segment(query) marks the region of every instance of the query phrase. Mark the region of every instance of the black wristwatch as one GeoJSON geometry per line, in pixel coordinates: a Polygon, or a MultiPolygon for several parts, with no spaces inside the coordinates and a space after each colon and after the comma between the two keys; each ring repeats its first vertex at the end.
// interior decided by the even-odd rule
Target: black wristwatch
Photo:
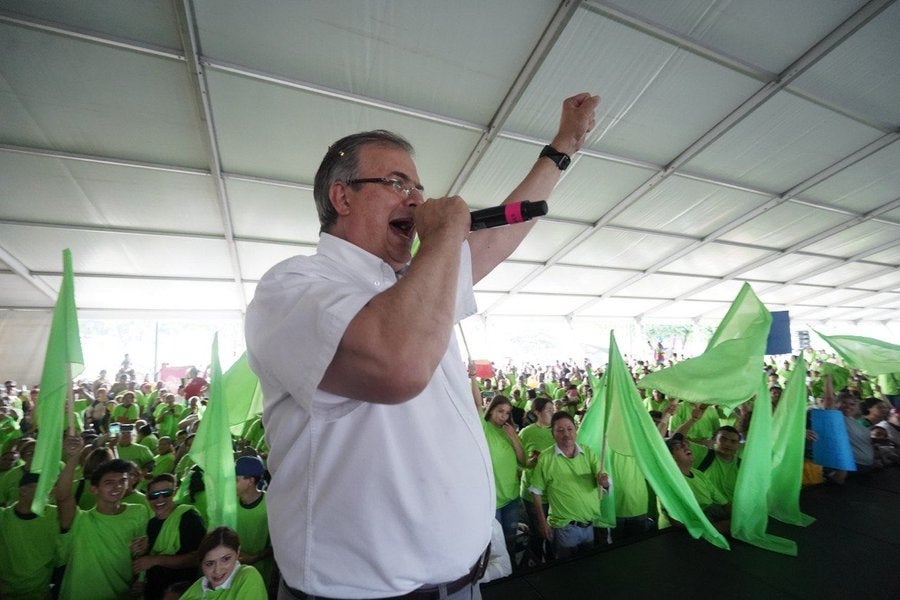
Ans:
{"type": "Polygon", "coordinates": [[[546,145],[542,150],[539,157],[548,157],[554,162],[561,171],[564,171],[570,164],[571,160],[570,156],[557,150],[550,145],[546,145]]]}

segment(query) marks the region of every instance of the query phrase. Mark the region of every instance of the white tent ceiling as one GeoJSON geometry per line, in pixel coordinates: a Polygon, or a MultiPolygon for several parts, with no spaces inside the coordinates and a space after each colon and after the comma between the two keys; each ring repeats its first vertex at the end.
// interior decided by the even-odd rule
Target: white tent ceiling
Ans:
{"type": "Polygon", "coordinates": [[[475,209],[500,203],[555,131],[562,98],[584,90],[603,96],[597,127],[550,199],[550,211],[516,253],[478,286],[479,307],[485,315],[663,318],[719,318],[746,280],[769,307],[805,320],[900,321],[900,4],[887,0],[632,0],[606,1],[494,0],[249,1],[245,0],[0,0],[0,310],[52,307],[61,277],[61,249],[72,248],[80,311],[242,314],[264,270],[285,257],[314,251],[319,229],[311,193],[313,175],[328,144],[347,133],[374,128],[394,129],[415,144],[418,168],[429,195],[461,194],[475,209]]]}

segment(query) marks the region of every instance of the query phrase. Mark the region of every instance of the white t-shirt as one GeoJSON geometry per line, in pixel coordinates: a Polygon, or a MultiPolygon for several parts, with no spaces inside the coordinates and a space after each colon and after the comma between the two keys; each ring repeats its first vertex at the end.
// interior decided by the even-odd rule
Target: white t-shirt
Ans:
{"type": "MultiPolygon", "coordinates": [[[[260,378],[264,393],[264,424],[270,452],[268,466],[274,477],[267,493],[270,530],[276,559],[287,584],[307,593],[329,597],[373,598],[405,594],[421,585],[456,580],[470,569],[489,542],[494,511],[494,488],[491,461],[455,335],[426,389],[417,397],[397,405],[375,404],[332,395],[317,388],[350,321],[371,298],[397,282],[391,266],[356,246],[328,234],[322,234],[316,255],[293,257],[273,267],[260,281],[245,320],[249,362],[260,378]]],[[[475,312],[469,246],[463,243],[456,306],[457,321],[475,312]]]]}

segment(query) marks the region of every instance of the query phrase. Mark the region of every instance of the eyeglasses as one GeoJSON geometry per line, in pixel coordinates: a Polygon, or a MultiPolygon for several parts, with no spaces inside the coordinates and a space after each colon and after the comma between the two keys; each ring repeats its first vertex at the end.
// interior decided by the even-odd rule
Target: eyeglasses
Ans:
{"type": "Polygon", "coordinates": [[[379,177],[377,178],[364,178],[347,180],[346,184],[353,185],[367,183],[374,183],[392,186],[394,190],[400,193],[407,199],[415,192],[421,195],[424,195],[424,186],[413,184],[407,184],[399,179],[379,177]]]}
{"type": "Polygon", "coordinates": [[[169,497],[174,494],[174,490],[170,488],[166,488],[158,491],[148,492],[147,497],[150,500],[156,499],[162,497],[169,497]]]}

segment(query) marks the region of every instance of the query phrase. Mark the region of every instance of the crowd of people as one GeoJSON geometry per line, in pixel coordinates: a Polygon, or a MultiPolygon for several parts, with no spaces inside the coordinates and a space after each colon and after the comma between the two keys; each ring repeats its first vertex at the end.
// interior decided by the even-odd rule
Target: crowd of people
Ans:
{"type": "MultiPolygon", "coordinates": [[[[592,386],[603,374],[603,369],[570,360],[550,365],[502,365],[491,377],[473,378],[473,395],[484,416],[484,427],[493,464],[497,497],[496,519],[500,522],[514,567],[532,566],[600,544],[680,523],[671,519],[632,461],[611,452],[602,465],[590,447],[575,443],[578,428],[594,397],[592,386]],[[611,473],[615,482],[616,526],[610,530],[593,526],[598,521],[598,501],[609,488],[611,473]]],[[[747,438],[754,401],[750,400],[732,410],[713,404],[694,404],[667,397],[658,390],[641,391],[643,403],[705,515],[720,532],[728,533],[741,452],[747,438]]],[[[900,464],[900,399],[897,375],[872,376],[837,365],[839,358],[809,349],[806,372],[796,373],[797,356],[763,365],[768,378],[769,399],[775,411],[790,378],[804,377],[808,408],[835,408],[842,411],[857,473],[900,464]]],[[[823,468],[812,461],[812,443],[818,437],[808,421],[804,483],[844,483],[850,470],[823,468]]],[[[629,361],[634,381],[659,368],[673,365],[679,358],[629,361]]]]}
{"type": "Polygon", "coordinates": [[[111,384],[103,370],[95,380],[75,383],[78,432],[65,437],[60,474],[42,515],[31,511],[40,475],[31,471],[40,422],[35,422],[35,406],[40,390],[6,381],[0,401],[2,408],[0,480],[0,598],[217,598],[264,599],[273,594],[278,578],[271,545],[266,511],[267,451],[259,417],[247,421],[240,436],[234,436],[235,479],[237,494],[237,528],[210,528],[202,470],[191,460],[190,449],[206,408],[208,381],[194,369],[176,390],[168,390],[164,382],[138,384],[127,361],[111,384]]]}
{"type": "MultiPolygon", "coordinates": [[[[66,438],[61,473],[50,504],[41,517],[30,511],[39,475],[30,471],[35,445],[34,404],[38,391],[7,380],[0,402],[2,413],[0,471],[0,591],[4,597],[47,598],[52,592],[63,598],[99,597],[190,598],[224,597],[255,598],[275,597],[279,574],[272,553],[265,499],[267,446],[260,418],[251,419],[234,438],[236,487],[239,503],[237,531],[222,526],[207,533],[206,504],[202,475],[188,453],[206,406],[207,379],[195,371],[172,393],[161,382],[136,384],[132,374],[120,372],[111,386],[103,372],[92,382],[79,382],[81,435],[66,438]]],[[[545,365],[506,364],[489,377],[470,376],[492,463],[495,481],[497,520],[511,568],[516,570],[563,558],[582,550],[678,523],[671,519],[641,476],[609,456],[604,464],[591,448],[576,441],[578,429],[595,396],[591,384],[604,374],[601,367],[571,361],[545,365]],[[615,478],[617,523],[612,529],[597,527],[599,500],[608,492],[615,478]]],[[[704,513],[720,531],[727,532],[741,452],[749,426],[750,402],[731,412],[714,405],[688,404],[651,389],[642,400],[704,513]]],[[[871,378],[852,370],[835,392],[833,377],[820,363],[835,358],[811,356],[809,371],[796,374],[793,357],[780,365],[768,364],[770,401],[776,409],[789,378],[805,377],[809,407],[837,408],[843,413],[858,473],[900,464],[900,400],[894,377],[871,378]]],[[[634,360],[630,363],[634,379],[666,365],[634,360]]],[[[822,477],[843,484],[848,471],[823,470],[822,477]]],[[[813,474],[806,483],[821,482],[813,474]]]]}

